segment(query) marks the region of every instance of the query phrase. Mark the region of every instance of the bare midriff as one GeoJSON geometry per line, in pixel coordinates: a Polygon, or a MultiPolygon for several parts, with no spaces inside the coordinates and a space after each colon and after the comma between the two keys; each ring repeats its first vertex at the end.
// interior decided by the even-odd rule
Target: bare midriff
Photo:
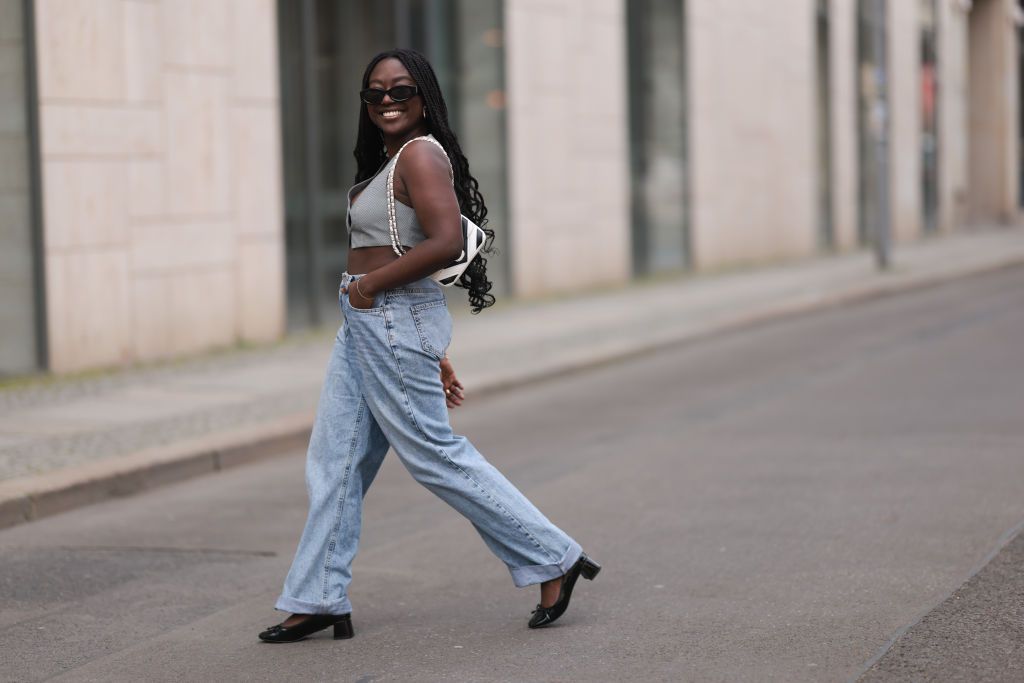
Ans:
{"type": "Polygon", "coordinates": [[[357,274],[369,273],[399,258],[394,252],[391,246],[380,246],[353,248],[348,249],[347,272],[357,274]]]}

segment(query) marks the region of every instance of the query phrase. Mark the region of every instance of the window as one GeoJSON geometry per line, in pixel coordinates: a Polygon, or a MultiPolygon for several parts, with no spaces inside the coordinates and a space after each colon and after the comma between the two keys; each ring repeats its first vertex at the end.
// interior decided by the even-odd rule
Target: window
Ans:
{"type": "Polygon", "coordinates": [[[888,71],[886,43],[886,0],[858,0],[858,57],[857,61],[859,154],[859,239],[862,244],[870,244],[875,248],[881,267],[887,265],[889,226],[889,118],[888,71]]]}
{"type": "MultiPolygon", "coordinates": [[[[1024,208],[1024,23],[1018,25],[1017,32],[1018,62],[1018,186],[1018,202],[1020,207],[1024,208]]],[[[1024,16],[1024,0],[1018,0],[1019,4],[1018,11],[1019,16],[1024,16]]]]}
{"type": "Polygon", "coordinates": [[[818,160],[817,187],[818,233],[819,245],[823,248],[830,248],[834,246],[834,229],[832,217],[832,199],[831,110],[831,96],[830,19],[829,0],[818,0],[815,15],[817,118],[817,152],[818,160]]]}
{"type": "Polygon", "coordinates": [[[686,96],[683,0],[631,0],[627,3],[631,180],[632,184],[632,236],[634,271],[639,274],[684,269],[690,266],[687,198],[686,96]]]}
{"type": "Polygon", "coordinates": [[[35,129],[34,80],[31,39],[31,3],[18,0],[0,1],[0,71],[5,77],[0,84],[0,189],[0,252],[4,257],[0,262],[0,374],[22,374],[46,367],[41,251],[41,231],[38,221],[37,147],[35,129]]]}

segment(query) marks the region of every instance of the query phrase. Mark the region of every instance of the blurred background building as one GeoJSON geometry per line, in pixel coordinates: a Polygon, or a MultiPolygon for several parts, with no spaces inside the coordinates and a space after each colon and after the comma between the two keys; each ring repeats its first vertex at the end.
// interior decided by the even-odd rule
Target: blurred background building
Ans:
{"type": "Polygon", "coordinates": [[[346,264],[345,195],[356,171],[352,157],[361,73],[374,52],[396,46],[415,47],[432,59],[448,101],[452,120],[484,193],[501,254],[488,260],[498,296],[529,296],[625,282],[632,278],[762,263],[867,247],[877,236],[897,243],[955,230],[1019,222],[1024,204],[1024,0],[212,0],[0,0],[0,374],[77,370],[180,355],[245,341],[271,341],[291,330],[337,321],[337,281],[346,264]]]}

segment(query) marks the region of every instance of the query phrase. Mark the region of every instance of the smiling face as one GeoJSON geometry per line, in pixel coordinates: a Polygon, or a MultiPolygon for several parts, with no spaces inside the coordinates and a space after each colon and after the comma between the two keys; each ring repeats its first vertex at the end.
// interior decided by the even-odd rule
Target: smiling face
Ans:
{"type": "MultiPolygon", "coordinates": [[[[403,137],[412,132],[426,129],[426,121],[423,117],[423,99],[420,93],[402,102],[394,102],[387,94],[380,104],[365,104],[370,119],[386,136],[403,137]]],[[[387,90],[398,85],[417,85],[400,60],[396,58],[388,58],[380,61],[371,72],[367,87],[387,90]]]]}

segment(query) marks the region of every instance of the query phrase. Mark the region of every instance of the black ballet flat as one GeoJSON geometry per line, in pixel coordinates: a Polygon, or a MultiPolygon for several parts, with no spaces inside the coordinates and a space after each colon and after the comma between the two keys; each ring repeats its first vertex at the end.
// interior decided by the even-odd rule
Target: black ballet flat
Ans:
{"type": "Polygon", "coordinates": [[[286,627],[281,624],[272,626],[257,635],[262,641],[275,643],[294,642],[303,639],[309,635],[333,625],[334,629],[334,639],[346,639],[354,636],[350,613],[341,615],[322,614],[310,615],[305,619],[294,626],[286,627]]]}
{"type": "Polygon", "coordinates": [[[559,596],[555,603],[549,607],[544,607],[539,603],[533,613],[528,625],[531,629],[546,626],[554,621],[564,613],[568,606],[575,583],[580,575],[589,580],[593,580],[600,571],[601,566],[592,560],[585,554],[581,554],[580,558],[563,576],[559,596]]]}

